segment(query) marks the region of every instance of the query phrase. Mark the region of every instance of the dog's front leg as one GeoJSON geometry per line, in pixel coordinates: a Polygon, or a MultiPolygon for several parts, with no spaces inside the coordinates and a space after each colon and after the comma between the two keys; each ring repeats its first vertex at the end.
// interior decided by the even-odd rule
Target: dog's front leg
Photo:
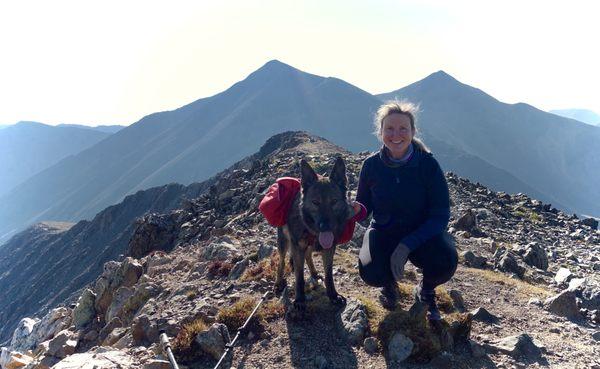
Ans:
{"type": "Polygon", "coordinates": [[[294,245],[292,248],[292,252],[293,266],[295,278],[295,294],[294,307],[300,311],[304,311],[306,307],[306,300],[304,288],[305,288],[304,273],[304,268],[305,254],[306,250],[300,248],[299,245],[294,245]]]}
{"type": "Polygon", "coordinates": [[[332,266],[333,268],[333,259],[335,251],[335,247],[322,251],[323,264],[325,271],[325,281],[326,291],[329,298],[332,303],[336,304],[343,305],[347,302],[344,296],[338,294],[335,288],[334,284],[332,266]]]}

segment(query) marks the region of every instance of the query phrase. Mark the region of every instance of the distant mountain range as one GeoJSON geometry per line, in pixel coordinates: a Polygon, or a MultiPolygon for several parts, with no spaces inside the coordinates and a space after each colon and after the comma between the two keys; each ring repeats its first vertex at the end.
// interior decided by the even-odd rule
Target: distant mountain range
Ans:
{"type": "Polygon", "coordinates": [[[92,146],[113,133],[100,130],[80,128],[86,126],[52,126],[36,122],[20,122],[13,125],[7,125],[0,132],[0,195],[4,194],[18,184],[35,174],[55,164],[66,157],[76,154],[85,149],[92,146]]]}
{"type": "Polygon", "coordinates": [[[600,126],[600,115],[590,110],[584,109],[562,109],[560,110],[550,110],[550,114],[551,113],[565,117],[570,118],[595,126],[600,126]]]}
{"type": "Polygon", "coordinates": [[[600,130],[587,125],[573,125],[571,120],[538,110],[526,104],[505,104],[477,89],[463,84],[441,71],[411,85],[391,93],[374,96],[337,78],[326,78],[303,72],[278,61],[270,61],[245,79],[219,94],[193,102],[176,110],[152,114],[116,133],[86,150],[65,159],[29,179],[0,198],[0,241],[28,225],[41,220],[74,221],[89,219],[108,206],[139,190],[172,182],[186,184],[203,180],[257,150],[266,139],[277,133],[290,130],[304,130],[323,137],[352,151],[377,150],[380,145],[371,133],[373,115],[381,101],[395,96],[407,98],[422,105],[419,125],[422,135],[444,167],[497,190],[525,193],[568,210],[600,216],[599,170],[600,164],[600,130]]]}

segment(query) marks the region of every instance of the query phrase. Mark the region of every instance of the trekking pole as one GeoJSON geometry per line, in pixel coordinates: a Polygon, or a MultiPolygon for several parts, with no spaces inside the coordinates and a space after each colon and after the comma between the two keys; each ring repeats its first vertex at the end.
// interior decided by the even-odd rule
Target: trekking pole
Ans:
{"type": "Polygon", "coordinates": [[[162,349],[167,355],[173,369],[179,369],[172,352],[170,343],[167,336],[165,332],[161,330],[160,332],[160,336],[159,336],[162,349]]]}
{"type": "Polygon", "coordinates": [[[271,291],[266,291],[263,295],[260,300],[246,320],[243,326],[239,328],[233,340],[229,343],[225,345],[226,349],[217,364],[215,365],[214,369],[218,369],[221,364],[227,355],[233,348],[237,340],[240,335],[246,328],[252,318],[260,306],[272,293],[271,291]]]}

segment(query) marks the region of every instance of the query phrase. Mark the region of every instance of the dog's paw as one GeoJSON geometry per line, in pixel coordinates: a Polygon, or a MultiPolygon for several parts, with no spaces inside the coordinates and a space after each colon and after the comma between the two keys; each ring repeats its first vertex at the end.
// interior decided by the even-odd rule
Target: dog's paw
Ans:
{"type": "Polygon", "coordinates": [[[336,294],[332,296],[329,296],[330,301],[335,305],[341,306],[345,306],[347,302],[346,298],[343,296],[339,294],[336,294]]]}

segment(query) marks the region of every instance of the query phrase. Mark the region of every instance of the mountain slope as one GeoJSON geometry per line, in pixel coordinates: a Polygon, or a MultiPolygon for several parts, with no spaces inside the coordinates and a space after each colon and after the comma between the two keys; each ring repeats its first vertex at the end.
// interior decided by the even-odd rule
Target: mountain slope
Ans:
{"type": "Polygon", "coordinates": [[[21,122],[8,126],[0,131],[0,178],[0,196],[18,184],[35,174],[55,164],[67,156],[74,155],[85,149],[92,146],[110,135],[109,132],[96,131],[79,127],[59,126],[54,126],[33,122],[21,122]]]}
{"type": "Polygon", "coordinates": [[[380,99],[405,98],[420,104],[422,111],[420,115],[421,129],[425,136],[431,135],[448,145],[480,158],[494,166],[508,172],[541,194],[541,200],[548,201],[555,199],[567,209],[594,215],[600,215],[600,193],[597,189],[600,182],[600,145],[600,130],[585,124],[573,124],[572,120],[544,112],[526,104],[505,104],[477,89],[463,84],[442,71],[394,92],[379,95],[380,99]]]}
{"type": "Polygon", "coordinates": [[[559,110],[549,110],[550,113],[569,118],[595,126],[600,126],[600,115],[592,111],[585,109],[561,109],[559,110]]]}
{"type": "Polygon", "coordinates": [[[220,94],[199,100],[173,111],[152,114],[121,130],[102,142],[41,172],[0,199],[0,239],[27,225],[40,220],[56,220],[73,221],[89,218],[105,207],[118,202],[126,195],[141,189],[172,182],[187,184],[199,180],[203,180],[257,150],[269,136],[287,130],[306,130],[326,138],[353,151],[377,148],[377,141],[371,134],[371,117],[379,102],[374,96],[338,79],[321,77],[302,72],[278,61],[271,61],[245,79],[220,94]]]}

